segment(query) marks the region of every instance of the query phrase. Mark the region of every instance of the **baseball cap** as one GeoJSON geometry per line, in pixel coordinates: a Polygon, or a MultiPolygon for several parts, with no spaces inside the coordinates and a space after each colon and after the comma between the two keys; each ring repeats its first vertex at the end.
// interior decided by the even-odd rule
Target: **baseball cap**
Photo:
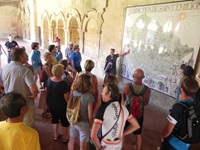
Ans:
{"type": "Polygon", "coordinates": [[[70,46],[74,44],[71,42],[68,43],[69,47],[70,46]]]}
{"type": "Polygon", "coordinates": [[[183,64],[179,67],[183,70],[183,74],[186,76],[192,76],[194,72],[194,70],[191,66],[184,64],[183,64]]]}
{"type": "Polygon", "coordinates": [[[60,43],[56,42],[55,45],[56,46],[61,46],[60,43]]]}

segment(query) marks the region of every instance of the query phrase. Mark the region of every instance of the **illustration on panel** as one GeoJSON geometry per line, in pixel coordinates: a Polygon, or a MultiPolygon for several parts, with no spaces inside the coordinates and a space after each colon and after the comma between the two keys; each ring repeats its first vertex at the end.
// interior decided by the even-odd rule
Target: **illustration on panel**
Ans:
{"type": "Polygon", "coordinates": [[[128,79],[133,80],[132,74],[136,68],[140,68],[144,70],[145,76],[144,83],[149,86],[149,87],[173,97],[175,97],[177,88],[182,77],[180,67],[181,64],[185,64],[194,67],[199,50],[200,38],[200,2],[188,2],[186,3],[177,3],[167,4],[139,7],[132,7],[126,9],[126,16],[123,39],[123,51],[130,47],[131,51],[130,54],[123,58],[121,66],[121,76],[122,76],[128,79]]]}

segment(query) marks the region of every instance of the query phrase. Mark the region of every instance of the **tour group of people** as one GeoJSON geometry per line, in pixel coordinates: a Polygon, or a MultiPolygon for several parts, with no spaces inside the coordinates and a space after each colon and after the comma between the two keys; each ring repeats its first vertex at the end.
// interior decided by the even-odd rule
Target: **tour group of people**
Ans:
{"type": "MultiPolygon", "coordinates": [[[[0,101],[0,107],[2,111],[8,118],[0,123],[0,139],[0,145],[1,149],[40,150],[39,136],[36,130],[32,129],[35,119],[35,105],[34,101],[37,97],[39,92],[36,82],[38,82],[41,90],[46,92],[43,108],[43,117],[51,118],[52,134],[52,138],[55,142],[62,137],[62,142],[68,144],[68,150],[75,150],[75,140],[79,139],[81,150],[87,150],[92,149],[92,145],[97,150],[118,150],[122,149],[124,136],[133,133],[136,137],[136,142],[135,149],[140,150],[142,145],[142,130],[144,118],[144,107],[149,103],[151,91],[142,81],[145,76],[143,70],[139,68],[134,71],[133,76],[133,82],[125,84],[121,92],[118,86],[119,81],[116,76],[116,61],[119,56],[124,56],[130,52],[130,50],[116,54],[113,48],[110,50],[110,54],[106,57],[105,72],[105,76],[103,84],[103,89],[100,95],[98,88],[98,80],[96,75],[91,72],[95,65],[94,60],[85,60],[83,71],[81,65],[82,58],[79,46],[69,42],[64,55],[61,51],[60,39],[57,37],[55,44],[49,45],[48,50],[43,56],[45,63],[41,62],[41,53],[39,50],[39,43],[33,42],[31,45],[32,50],[29,56],[27,55],[25,47],[20,47],[9,35],[9,41],[5,44],[8,49],[8,64],[0,69],[0,85],[4,90],[4,95],[0,101]],[[66,116],[66,110],[70,95],[80,96],[80,118],[77,124],[70,124],[66,116]],[[60,121],[62,128],[62,133],[58,133],[58,127],[60,121]],[[30,58],[31,64],[27,63],[30,58]]],[[[177,125],[181,127],[182,116],[176,114],[181,114],[181,108],[173,107],[168,117],[168,122],[161,135],[161,150],[172,150],[176,149],[180,150],[184,150],[188,149],[190,145],[182,141],[173,135],[173,130],[177,125]]],[[[192,101],[192,96],[199,88],[198,82],[191,77],[181,81],[177,101],[192,101]]],[[[182,67],[184,73],[187,66],[182,67]]]]}

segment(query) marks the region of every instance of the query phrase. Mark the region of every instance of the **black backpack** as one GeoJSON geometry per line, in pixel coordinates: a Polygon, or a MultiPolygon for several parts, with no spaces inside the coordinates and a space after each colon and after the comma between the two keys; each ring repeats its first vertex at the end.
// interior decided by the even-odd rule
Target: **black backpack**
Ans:
{"type": "Polygon", "coordinates": [[[200,104],[198,103],[194,103],[190,104],[190,105],[183,102],[180,102],[175,104],[176,105],[182,105],[185,109],[183,113],[184,118],[183,120],[183,124],[180,129],[175,128],[174,130],[175,136],[179,138],[183,142],[191,144],[200,142],[200,104]]]}

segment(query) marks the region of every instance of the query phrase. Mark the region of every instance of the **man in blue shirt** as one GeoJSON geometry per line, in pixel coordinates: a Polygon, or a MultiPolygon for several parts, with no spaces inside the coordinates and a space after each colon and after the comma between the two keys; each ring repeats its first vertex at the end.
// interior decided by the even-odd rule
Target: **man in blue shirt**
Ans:
{"type": "Polygon", "coordinates": [[[56,51],[54,56],[55,56],[57,63],[59,63],[59,61],[63,59],[63,56],[61,50],[61,45],[57,42],[56,44],[55,42],[56,51]]]}
{"type": "Polygon", "coordinates": [[[75,45],[74,48],[74,52],[70,55],[70,59],[71,59],[73,69],[74,69],[78,72],[82,72],[82,69],[80,64],[82,60],[81,53],[79,52],[80,50],[79,45],[75,45]]]}
{"type": "MultiPolygon", "coordinates": [[[[32,42],[31,46],[32,50],[29,57],[30,57],[31,63],[34,69],[34,76],[36,83],[37,81],[41,75],[42,71],[41,72],[42,68],[43,64],[42,66],[41,56],[41,52],[39,50],[39,43],[37,42],[32,42]]],[[[40,87],[40,89],[42,89],[42,85],[41,81],[39,81],[40,87]]]]}

